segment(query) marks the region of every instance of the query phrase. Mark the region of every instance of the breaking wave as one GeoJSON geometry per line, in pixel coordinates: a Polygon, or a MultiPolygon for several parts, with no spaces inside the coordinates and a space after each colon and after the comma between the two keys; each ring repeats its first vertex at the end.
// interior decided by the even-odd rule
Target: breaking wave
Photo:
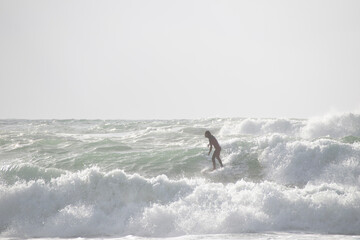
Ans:
{"type": "Polygon", "coordinates": [[[90,121],[84,120],[20,121],[2,120],[0,134],[0,156],[2,160],[0,167],[0,236],[11,237],[84,237],[123,236],[168,237],[192,234],[225,234],[272,231],[293,231],[340,234],[360,234],[360,114],[346,113],[308,120],[288,119],[217,119],[166,121],[90,121]],[[207,170],[211,165],[203,135],[205,129],[212,131],[219,141],[223,149],[221,153],[225,167],[213,172],[207,170]]]}

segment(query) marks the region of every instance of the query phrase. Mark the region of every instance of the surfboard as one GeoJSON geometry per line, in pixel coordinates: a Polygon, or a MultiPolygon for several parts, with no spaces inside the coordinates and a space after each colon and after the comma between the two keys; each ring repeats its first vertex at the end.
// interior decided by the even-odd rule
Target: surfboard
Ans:
{"type": "Polygon", "coordinates": [[[222,167],[218,167],[214,170],[213,171],[213,167],[206,167],[200,171],[202,172],[200,173],[206,174],[213,173],[221,171],[225,170],[224,169],[224,167],[220,168],[222,167]]]}
{"type": "Polygon", "coordinates": [[[201,173],[211,173],[212,172],[217,170],[215,169],[214,171],[213,168],[211,167],[207,167],[203,169],[202,168],[201,173]]]}

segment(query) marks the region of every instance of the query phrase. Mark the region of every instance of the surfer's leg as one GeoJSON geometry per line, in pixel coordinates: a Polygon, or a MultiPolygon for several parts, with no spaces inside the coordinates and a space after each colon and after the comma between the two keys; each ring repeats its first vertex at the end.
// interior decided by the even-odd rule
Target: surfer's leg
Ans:
{"type": "Polygon", "coordinates": [[[218,158],[217,158],[219,162],[221,167],[223,167],[223,164],[221,159],[220,158],[219,156],[218,158]]]}
{"type": "Polygon", "coordinates": [[[214,152],[212,156],[213,170],[217,169],[216,168],[215,157],[216,156],[215,153],[217,152],[214,152]]]}
{"type": "MultiPolygon", "coordinates": [[[[223,167],[222,160],[220,158],[220,150],[215,152],[218,154],[216,154],[216,158],[217,158],[219,162],[221,167],[223,167]]],[[[214,154],[215,156],[215,153],[214,154]]]]}

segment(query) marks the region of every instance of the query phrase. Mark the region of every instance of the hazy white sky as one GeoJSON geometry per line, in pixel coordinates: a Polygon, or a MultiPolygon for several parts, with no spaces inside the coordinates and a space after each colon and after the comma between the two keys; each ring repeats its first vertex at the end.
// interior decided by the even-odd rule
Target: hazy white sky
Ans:
{"type": "Polygon", "coordinates": [[[227,117],[295,117],[304,118],[333,111],[351,111],[360,107],[360,1],[338,0],[281,0],[214,1],[210,0],[127,0],[123,1],[59,0],[0,0],[0,118],[70,118],[137,119],[170,118],[227,117]]]}

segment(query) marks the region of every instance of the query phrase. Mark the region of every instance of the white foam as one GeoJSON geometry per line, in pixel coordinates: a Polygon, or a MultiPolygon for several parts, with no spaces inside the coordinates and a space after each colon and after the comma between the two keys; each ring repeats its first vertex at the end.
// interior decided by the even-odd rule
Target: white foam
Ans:
{"type": "Polygon", "coordinates": [[[356,186],[348,186],[334,183],[308,184],[301,188],[294,188],[267,181],[256,183],[240,180],[234,183],[214,183],[199,179],[170,180],[164,176],[148,179],[135,174],[129,175],[120,170],[104,173],[94,167],[80,172],[66,174],[47,182],[40,180],[0,186],[0,226],[1,236],[14,237],[80,237],[103,236],[125,236],[129,235],[153,237],[165,237],[189,234],[223,234],[271,231],[300,231],[341,234],[360,234],[359,226],[360,222],[360,189],[356,186]]]}
{"type": "Polygon", "coordinates": [[[310,119],[307,124],[302,130],[301,136],[307,138],[315,138],[327,136],[333,138],[341,138],[347,136],[360,136],[360,114],[348,113],[341,113],[343,114],[328,115],[323,117],[310,119]]]}
{"type": "Polygon", "coordinates": [[[360,114],[352,113],[339,113],[315,118],[311,118],[307,120],[287,119],[255,119],[251,118],[227,121],[223,125],[219,133],[221,136],[252,135],[259,136],[269,134],[283,134],[294,137],[308,138],[318,138],[322,137],[341,138],[347,136],[356,136],[360,137],[360,114]]]}
{"type": "Polygon", "coordinates": [[[305,120],[280,119],[258,119],[249,118],[236,121],[232,120],[233,121],[226,122],[220,131],[220,135],[224,136],[225,135],[261,135],[275,133],[279,133],[291,135],[297,135],[305,123],[305,120]]]}
{"type": "Polygon", "coordinates": [[[153,203],[166,204],[174,200],[192,190],[190,180],[171,181],[165,175],[150,179],[146,179],[138,175],[128,175],[119,170],[108,173],[104,173],[95,167],[79,172],[66,174],[47,182],[40,180],[25,182],[19,182],[14,185],[0,185],[0,230],[9,236],[56,237],[90,236],[120,234],[124,231],[130,218],[141,213],[143,208],[153,203]]]}
{"type": "Polygon", "coordinates": [[[334,182],[344,184],[359,185],[360,165],[359,161],[360,157],[360,144],[348,144],[330,139],[307,140],[301,139],[295,140],[283,135],[276,134],[260,138],[258,145],[264,149],[259,156],[259,160],[262,166],[266,168],[264,171],[266,179],[280,183],[285,184],[304,185],[310,181],[321,182],[334,182]]]}
{"type": "Polygon", "coordinates": [[[304,189],[289,188],[269,182],[265,182],[257,184],[243,181],[239,181],[234,184],[227,184],[211,183],[198,186],[191,194],[172,203],[167,205],[156,204],[145,209],[141,217],[133,221],[130,230],[133,231],[137,230],[140,235],[163,236],[171,236],[189,234],[235,233],[271,231],[288,231],[295,230],[328,233],[359,234],[358,224],[360,223],[358,202],[360,198],[359,190],[355,188],[348,188],[336,185],[322,185],[318,186],[308,185],[304,189]]]}

